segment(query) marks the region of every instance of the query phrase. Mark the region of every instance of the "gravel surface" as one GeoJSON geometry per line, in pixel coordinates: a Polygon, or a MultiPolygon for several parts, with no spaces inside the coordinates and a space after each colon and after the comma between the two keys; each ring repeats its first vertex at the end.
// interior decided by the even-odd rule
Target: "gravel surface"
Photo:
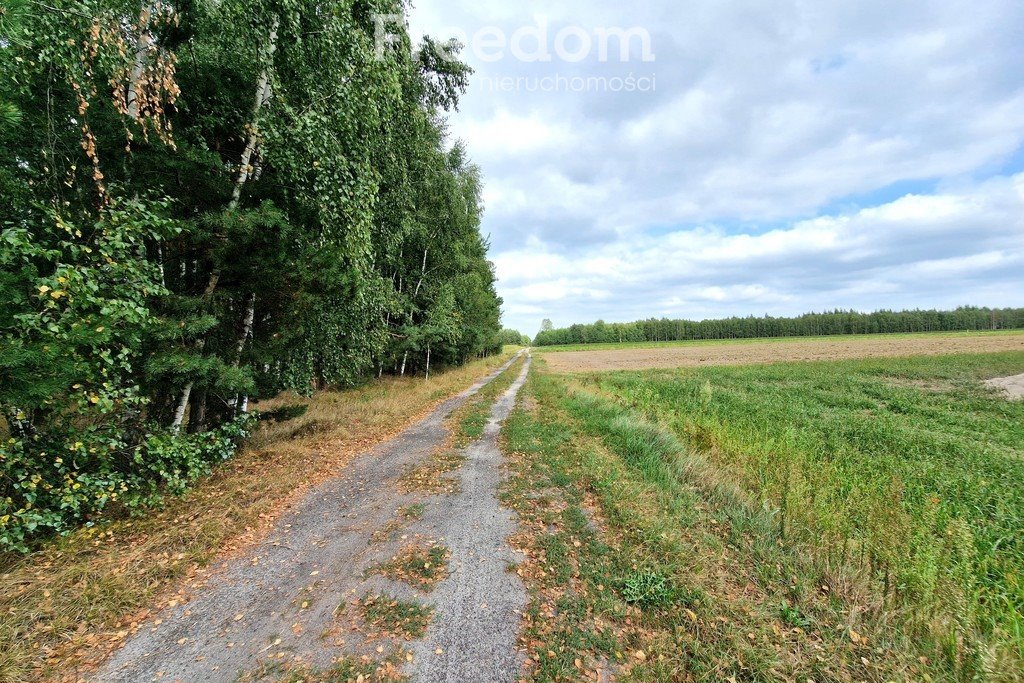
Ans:
{"type": "Polygon", "coordinates": [[[986,382],[987,386],[1003,391],[1010,399],[1024,399],[1024,375],[1019,375],[1010,377],[991,379],[986,382]]]}
{"type": "Polygon", "coordinates": [[[411,646],[416,655],[406,671],[417,681],[513,681],[521,669],[515,645],[520,612],[527,601],[523,585],[505,568],[514,558],[506,540],[516,526],[512,514],[499,506],[496,495],[501,457],[496,440],[500,421],[509,413],[527,370],[495,405],[485,436],[467,448],[467,460],[458,474],[462,491],[454,495],[401,494],[396,483],[402,476],[448,442],[444,418],[510,365],[512,361],[465,392],[445,402],[418,424],[353,461],[340,476],[321,485],[278,521],[272,534],[244,556],[225,563],[189,602],[164,611],[140,627],[92,680],[135,683],[143,681],[230,682],[268,662],[326,667],[343,655],[381,656],[402,644],[380,638],[359,622],[357,602],[366,595],[385,592],[399,598],[437,603],[437,614],[425,641],[411,646]],[[368,572],[412,542],[437,539],[452,548],[451,574],[431,596],[368,572]],[[414,503],[425,503],[424,516],[383,540],[373,535],[398,518],[399,508],[414,503]]]}
{"type": "Polygon", "coordinates": [[[467,460],[460,471],[460,493],[434,508],[431,520],[452,551],[451,574],[435,591],[436,617],[424,640],[414,645],[415,665],[410,672],[415,680],[427,683],[499,682],[517,680],[523,661],[515,646],[522,611],[526,606],[526,590],[518,575],[508,568],[518,560],[506,541],[516,528],[515,515],[499,505],[496,493],[502,478],[501,465],[504,459],[497,442],[502,422],[508,417],[529,370],[529,359],[516,381],[494,406],[484,436],[466,449],[467,460]]]}

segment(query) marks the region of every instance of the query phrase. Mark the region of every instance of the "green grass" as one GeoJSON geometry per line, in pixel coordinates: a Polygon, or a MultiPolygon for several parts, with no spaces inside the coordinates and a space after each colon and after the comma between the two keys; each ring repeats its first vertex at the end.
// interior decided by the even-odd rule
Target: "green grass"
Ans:
{"type": "Polygon", "coordinates": [[[882,605],[875,611],[896,618],[942,674],[962,679],[1019,670],[1024,657],[1024,402],[1010,402],[981,387],[980,378],[1024,373],[1024,353],[794,364],[755,367],[616,373],[589,376],[583,383],[604,400],[581,395],[576,402],[611,400],[616,408],[603,411],[592,406],[579,412],[593,430],[616,442],[628,458],[649,458],[644,440],[634,442],[626,425],[614,425],[615,411],[624,407],[668,428],[688,448],[705,454],[716,477],[735,484],[769,512],[780,542],[812,552],[819,566],[848,569],[865,579],[882,605]]]}
{"type": "Polygon", "coordinates": [[[872,633],[872,639],[854,642],[849,634],[866,632],[855,606],[817,589],[823,584],[820,572],[802,562],[800,555],[778,542],[771,516],[727,485],[698,488],[704,469],[670,433],[611,401],[579,392],[563,377],[533,373],[526,389],[527,401],[505,422],[504,446],[511,455],[513,473],[502,497],[518,514],[525,531],[514,540],[528,559],[517,569],[531,591],[523,636],[531,661],[527,678],[536,681],[584,681],[600,670],[627,681],[907,680],[920,680],[921,666],[905,644],[872,633]],[[783,605],[800,625],[791,626],[781,619],[783,605]]]}
{"type": "Polygon", "coordinates": [[[398,671],[394,663],[398,658],[393,656],[391,660],[380,663],[367,658],[344,657],[325,669],[321,669],[290,663],[279,662],[262,664],[254,671],[241,674],[235,679],[237,683],[262,683],[271,681],[275,683],[350,683],[356,681],[367,683],[397,683],[408,679],[398,671]]]}
{"type": "Polygon", "coordinates": [[[518,377],[526,358],[521,356],[517,358],[504,372],[484,387],[462,406],[453,412],[449,419],[454,428],[456,447],[461,448],[482,436],[490,418],[494,402],[505,393],[518,377]]]}
{"type": "Polygon", "coordinates": [[[364,598],[360,603],[365,621],[369,624],[392,635],[406,639],[420,639],[426,632],[433,617],[433,608],[419,603],[400,600],[387,595],[375,595],[364,598]]]}
{"type": "Polygon", "coordinates": [[[532,352],[537,354],[581,351],[610,350],[624,350],[642,348],[663,348],[753,344],[828,341],[845,341],[861,339],[869,340],[876,339],[896,340],[935,337],[975,337],[1024,335],[1024,330],[1001,330],[997,331],[965,331],[881,334],[812,336],[705,340],[692,340],[657,342],[622,342],[562,345],[534,347],[532,352]]]}
{"type": "Polygon", "coordinates": [[[520,515],[527,561],[518,569],[531,592],[524,637],[531,659],[530,680],[585,680],[598,668],[616,671],[620,680],[1021,681],[1021,578],[1024,525],[1024,402],[1009,402],[982,387],[980,379],[1024,372],[1022,352],[893,360],[849,361],[690,370],[607,373],[570,377],[534,372],[525,390],[528,400],[508,419],[503,433],[514,471],[503,497],[520,515]]]}
{"type": "Polygon", "coordinates": [[[393,580],[408,583],[422,590],[432,590],[435,585],[447,577],[450,552],[446,545],[434,544],[428,547],[410,546],[405,548],[389,561],[376,567],[372,571],[393,580]]]}
{"type": "Polygon", "coordinates": [[[425,503],[419,502],[421,503],[416,503],[405,506],[398,511],[401,517],[407,520],[418,520],[422,519],[426,509],[425,503]]]}

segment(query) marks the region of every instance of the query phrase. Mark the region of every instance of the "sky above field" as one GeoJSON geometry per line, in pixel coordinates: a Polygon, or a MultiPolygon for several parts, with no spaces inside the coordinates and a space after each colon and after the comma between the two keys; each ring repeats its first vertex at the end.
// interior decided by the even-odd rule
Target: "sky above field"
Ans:
{"type": "Polygon", "coordinates": [[[532,335],[548,317],[558,326],[597,320],[626,321],[656,316],[702,319],[733,315],[796,314],[812,310],[1024,305],[1024,5],[1017,0],[797,0],[597,1],[418,0],[412,16],[413,35],[457,36],[468,46],[462,55],[476,70],[460,111],[450,119],[452,136],[463,139],[486,178],[484,231],[491,239],[507,325],[532,335]]]}

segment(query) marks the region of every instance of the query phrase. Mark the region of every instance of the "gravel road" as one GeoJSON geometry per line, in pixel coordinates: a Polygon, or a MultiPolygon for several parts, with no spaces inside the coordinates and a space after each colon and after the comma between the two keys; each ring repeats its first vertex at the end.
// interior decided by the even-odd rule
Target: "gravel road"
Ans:
{"type": "Polygon", "coordinates": [[[399,646],[415,653],[403,670],[417,681],[516,681],[522,664],[515,640],[527,594],[517,575],[506,568],[517,560],[506,540],[515,531],[514,515],[500,506],[496,496],[502,456],[496,441],[501,422],[509,413],[529,369],[529,357],[521,374],[494,406],[484,436],[466,448],[466,460],[454,477],[461,483],[455,494],[400,493],[398,479],[448,442],[445,417],[511,365],[512,361],[467,391],[447,401],[407,431],[354,460],[337,478],[322,484],[280,520],[266,540],[241,557],[225,563],[189,602],[164,611],[142,626],[92,679],[105,682],[138,681],[229,682],[267,662],[325,668],[342,655],[378,656],[399,646]],[[357,621],[357,603],[363,596],[384,593],[435,605],[435,617],[424,639],[414,644],[383,640],[357,621]],[[450,575],[430,594],[368,572],[417,539],[436,539],[451,548],[450,575]],[[396,511],[415,502],[425,505],[422,517],[382,540],[379,532],[400,517],[396,511]]]}

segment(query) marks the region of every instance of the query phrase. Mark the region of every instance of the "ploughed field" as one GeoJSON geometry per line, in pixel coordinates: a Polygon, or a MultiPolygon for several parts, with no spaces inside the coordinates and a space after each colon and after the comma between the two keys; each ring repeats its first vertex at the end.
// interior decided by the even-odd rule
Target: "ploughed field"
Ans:
{"type": "MultiPolygon", "coordinates": [[[[651,487],[643,513],[622,526],[626,537],[649,520],[667,520],[625,553],[679,591],[707,596],[701,601],[666,602],[645,612],[652,637],[647,654],[662,641],[689,653],[666,677],[650,672],[649,680],[670,680],[681,671],[696,673],[696,680],[716,680],[756,672],[752,679],[1020,681],[1024,667],[1024,401],[1013,400],[1012,382],[990,382],[1024,374],[1024,336],[1013,333],[746,343],[543,354],[548,370],[535,383],[541,406],[581,439],[596,439],[619,469],[607,484],[606,513],[615,525],[631,476],[651,487]],[[682,534],[681,550],[652,550],[669,531],[682,534]],[[657,364],[708,366],[635,370],[657,364]],[[867,359],[782,362],[788,360],[840,359],[859,354],[867,359]],[[679,635],[680,623],[697,634],[679,635]],[[698,634],[706,649],[693,650],[698,634]],[[734,576],[740,588],[727,586],[734,576]]],[[[584,445],[581,472],[595,470],[584,445]]]]}
{"type": "Polygon", "coordinates": [[[945,355],[949,354],[1024,351],[1024,331],[1001,331],[972,333],[931,333],[908,335],[877,335],[723,341],[677,342],[658,344],[610,344],[564,347],[542,347],[535,350],[543,355],[549,369],[555,372],[577,372],[692,367],[711,365],[747,365],[785,362],[945,355]]]}

